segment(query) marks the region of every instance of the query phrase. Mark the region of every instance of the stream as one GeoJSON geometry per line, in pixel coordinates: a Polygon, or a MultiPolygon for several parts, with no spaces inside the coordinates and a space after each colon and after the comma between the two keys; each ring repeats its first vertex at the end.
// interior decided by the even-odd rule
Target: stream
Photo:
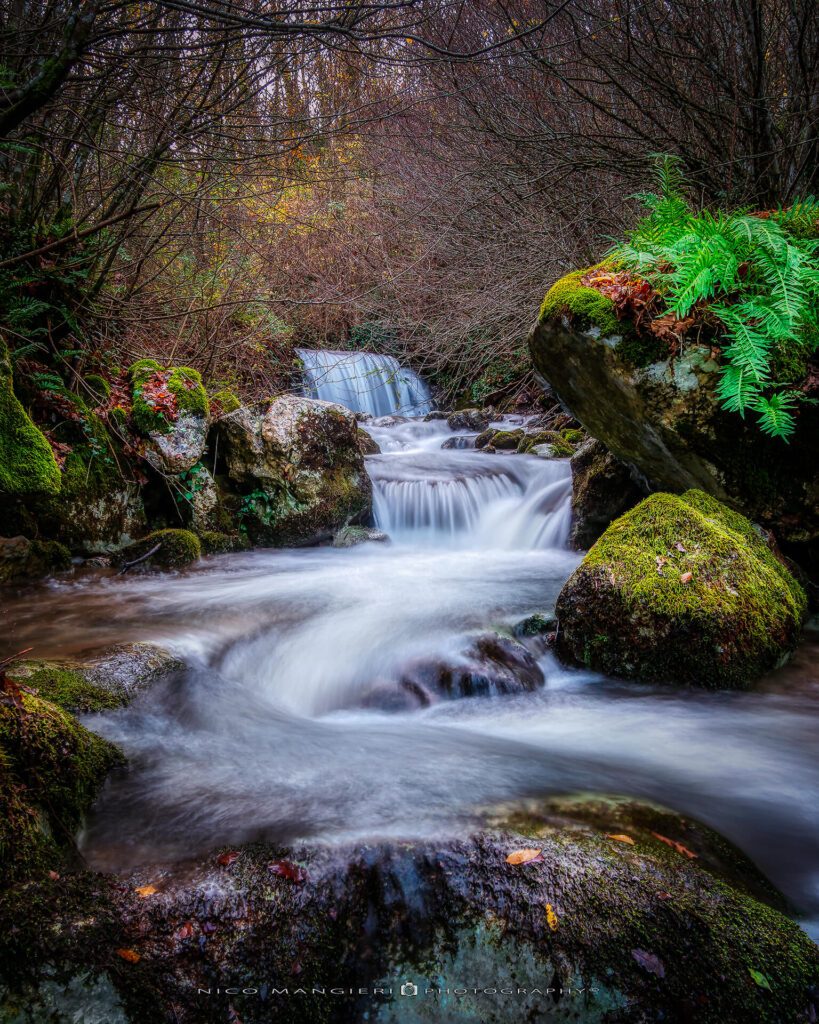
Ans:
{"type": "Polygon", "coordinates": [[[148,640],[172,648],[189,666],[120,711],[85,717],[86,725],[122,746],[132,767],[108,782],[81,840],[85,856],[93,868],[122,871],[147,862],[166,862],[260,837],[285,842],[449,835],[478,821],[496,805],[575,790],[618,793],[652,799],[705,822],[739,845],[790,898],[813,937],[819,937],[819,764],[816,757],[819,714],[818,637],[809,634],[792,661],[749,693],[695,691],[631,684],[560,665],[549,652],[539,654],[545,684],[533,692],[434,701],[427,707],[392,707],[382,697],[396,692],[406,667],[431,658],[457,664],[469,636],[488,628],[512,625],[531,613],[551,611],[561,586],[581,557],[567,548],[571,482],[568,462],[440,447],[453,434],[443,421],[399,420],[367,426],[383,453],[366,458],[375,489],[374,516],[391,541],[341,549],[262,550],[207,558],[187,572],[116,577],[110,570],[80,569],[74,577],[30,588],[7,604],[5,649],[35,648],[36,657],[65,656],[122,642],[148,640]]]}

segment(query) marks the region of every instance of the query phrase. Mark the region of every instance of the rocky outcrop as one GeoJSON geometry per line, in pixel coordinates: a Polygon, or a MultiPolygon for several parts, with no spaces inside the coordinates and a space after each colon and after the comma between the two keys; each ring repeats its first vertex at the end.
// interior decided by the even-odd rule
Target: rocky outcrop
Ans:
{"type": "MultiPolygon", "coordinates": [[[[665,342],[639,337],[631,323],[619,321],[611,299],[581,284],[581,271],[559,281],[547,295],[529,345],[535,366],[590,434],[602,441],[615,457],[637,468],[653,488],[676,492],[696,487],[735,507],[750,518],[776,531],[777,537],[807,561],[814,556],[819,542],[819,405],[800,403],[797,428],[789,443],[764,435],[751,415],[744,419],[721,408],[716,391],[720,368],[718,351],[693,340],[673,354],[665,342]]],[[[818,378],[804,365],[792,373],[794,384],[809,397],[816,391],[818,378]]]]}
{"type": "Polygon", "coordinates": [[[566,583],[555,606],[559,622],[558,647],[563,656],[605,673],[646,681],[681,683],[710,688],[741,688],[782,662],[797,644],[806,605],[805,593],[750,521],[701,491],[689,491],[680,497],[657,492],[610,525],[566,583]]]}
{"type": "Polygon", "coordinates": [[[597,439],[589,439],[576,450],[571,459],[572,485],[572,517],[571,542],[573,547],[580,550],[588,549],[614,520],[638,503],[646,495],[646,488],[636,481],[634,471],[618,459],[597,439]]]}
{"type": "Polygon", "coordinates": [[[450,414],[447,418],[447,423],[452,431],[482,431],[488,426],[494,413],[491,409],[468,408],[450,414]]]}
{"type": "Polygon", "coordinates": [[[253,1024],[279,1020],[292,1024],[361,1024],[365,1021],[435,1024],[453,1019],[505,1024],[512,1020],[608,1021],[665,1021],[669,1024],[775,1024],[811,1020],[816,1013],[819,949],[782,911],[782,900],[747,859],[709,829],[664,809],[620,798],[568,798],[497,814],[490,827],[424,841],[223,848],[176,871],[149,868],[125,877],[80,874],[39,881],[0,896],[0,976],[5,994],[0,1010],[25,1004],[41,1020],[71,1007],[76,1021],[95,1009],[108,1024],[208,1024],[231,1019],[253,1024]]]}
{"type": "Polygon", "coordinates": [[[55,541],[30,540],[22,536],[8,538],[0,537],[0,583],[21,583],[37,579],[56,572],[61,572],[71,568],[71,554],[65,546],[55,541]]]}
{"type": "Polygon", "coordinates": [[[224,469],[232,487],[241,497],[240,515],[254,542],[278,545],[304,544],[328,537],[354,519],[369,515],[371,504],[371,486],[359,445],[358,430],[353,414],[339,405],[287,394],[272,401],[241,408],[221,418],[217,425],[220,464],[217,473],[224,469]]]}

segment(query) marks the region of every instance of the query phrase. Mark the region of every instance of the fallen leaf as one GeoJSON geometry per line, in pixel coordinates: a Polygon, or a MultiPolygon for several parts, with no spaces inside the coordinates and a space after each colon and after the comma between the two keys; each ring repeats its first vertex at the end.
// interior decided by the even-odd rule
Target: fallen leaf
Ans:
{"type": "Polygon", "coordinates": [[[541,855],[543,851],[539,848],[526,848],[514,851],[507,855],[506,862],[511,865],[520,865],[543,859],[541,855]]]}
{"type": "Polygon", "coordinates": [[[657,571],[659,575],[663,575],[662,569],[664,565],[668,563],[669,559],[665,556],[658,555],[655,559],[657,567],[657,571]]]}
{"type": "Polygon", "coordinates": [[[57,881],[61,877],[59,873],[53,870],[49,870],[48,873],[49,878],[53,881],[57,881]]]}
{"type": "Polygon", "coordinates": [[[680,843],[653,831],[652,835],[657,839],[676,850],[679,853],[686,856],[691,859],[697,859],[698,855],[680,843]]]}
{"type": "Polygon", "coordinates": [[[623,834],[607,834],[607,838],[631,845],[635,845],[635,841],[630,836],[623,834]]]}
{"type": "Polygon", "coordinates": [[[682,553],[686,553],[686,549],[680,541],[676,541],[674,546],[676,550],[682,553]]]}
{"type": "Polygon", "coordinates": [[[194,929],[192,923],[189,921],[181,925],[173,934],[174,939],[179,940],[189,939],[193,934],[194,929]]]}
{"type": "Polygon", "coordinates": [[[661,978],[665,978],[665,969],[663,963],[655,954],[638,949],[633,949],[632,955],[636,962],[647,971],[661,978]]]}
{"type": "Polygon", "coordinates": [[[558,918],[551,904],[548,903],[545,905],[547,922],[551,931],[556,932],[558,929],[558,918]]]}
{"type": "Polygon", "coordinates": [[[275,875],[285,878],[297,884],[301,884],[308,879],[308,875],[307,870],[298,865],[286,860],[268,863],[268,870],[275,875]]]}
{"type": "Polygon", "coordinates": [[[680,579],[683,584],[687,583],[691,581],[693,574],[689,571],[681,574],[680,579]]]}
{"type": "Polygon", "coordinates": [[[230,866],[239,858],[240,854],[238,851],[227,851],[219,856],[217,859],[217,863],[221,866],[226,867],[230,866]]]}
{"type": "Polygon", "coordinates": [[[665,891],[658,891],[656,895],[658,899],[665,901],[666,900],[672,899],[672,895],[665,891]]]}
{"type": "Polygon", "coordinates": [[[141,898],[145,898],[154,894],[158,891],[153,885],[146,885],[137,888],[134,890],[141,898]]]}
{"type": "Polygon", "coordinates": [[[769,991],[772,991],[771,985],[769,980],[765,974],[759,971],[749,967],[748,970],[751,977],[757,986],[765,989],[769,991]]]}
{"type": "Polygon", "coordinates": [[[141,958],[140,954],[129,948],[119,948],[115,950],[117,956],[130,963],[135,963],[139,962],[141,958]]]}

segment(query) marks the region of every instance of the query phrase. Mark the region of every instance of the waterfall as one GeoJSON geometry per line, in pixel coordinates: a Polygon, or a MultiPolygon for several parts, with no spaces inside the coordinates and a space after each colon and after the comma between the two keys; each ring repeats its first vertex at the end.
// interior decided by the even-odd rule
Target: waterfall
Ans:
{"type": "MultiPolygon", "coordinates": [[[[374,518],[377,525],[399,544],[465,548],[524,549],[564,548],[567,542],[571,516],[571,474],[568,462],[520,456],[489,455],[472,451],[440,450],[440,438],[433,451],[431,423],[403,424],[400,431],[405,439],[403,450],[369,458],[366,463],[373,483],[374,518]],[[416,446],[409,447],[408,432],[416,434],[416,446]]],[[[398,428],[373,428],[369,430],[381,444],[383,435],[398,428]]],[[[435,424],[439,433],[447,427],[435,424]]]]}
{"type": "Polygon", "coordinates": [[[409,416],[420,416],[430,411],[433,405],[428,386],[416,373],[400,366],[395,358],[375,353],[295,349],[303,365],[305,391],[311,397],[339,404],[357,412],[368,413],[376,417],[394,414],[409,416]]]}

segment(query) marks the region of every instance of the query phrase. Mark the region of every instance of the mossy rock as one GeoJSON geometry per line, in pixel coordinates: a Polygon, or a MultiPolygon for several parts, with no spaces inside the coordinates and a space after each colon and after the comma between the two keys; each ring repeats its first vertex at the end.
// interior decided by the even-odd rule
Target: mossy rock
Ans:
{"type": "Polygon", "coordinates": [[[233,390],[228,387],[224,387],[210,394],[210,402],[215,414],[221,415],[230,413],[241,407],[241,401],[233,390]]]}
{"type": "Polygon", "coordinates": [[[0,972],[12,996],[35,1006],[44,983],[56,976],[63,984],[83,970],[90,991],[104,976],[111,979],[131,1024],[174,1019],[177,1007],[185,1006],[185,1024],[211,1024],[223,1018],[215,989],[236,988],[230,1003],[245,1024],[284,1020],[291,1024],[435,1024],[456,1019],[496,1024],[519,1020],[588,1024],[652,1022],[715,1024],[780,1024],[811,1020],[818,1002],[819,949],[782,910],[782,899],[742,854],[705,827],[665,809],[616,797],[572,796],[498,810],[488,827],[424,841],[243,846],[227,868],[218,864],[218,849],[175,872],[139,871],[119,879],[82,874],[54,883],[48,878],[0,898],[0,972]],[[344,992],[366,985],[364,999],[312,994],[311,987],[336,981],[344,992]],[[541,851],[538,860],[509,864],[508,855],[522,849],[541,851]],[[111,950],[131,949],[141,960],[120,965],[111,950]],[[133,890],[150,883],[159,889],[150,899],[138,899],[133,890]],[[415,997],[399,994],[405,981],[418,985],[415,997]],[[269,870],[274,864],[290,864],[290,875],[269,870]],[[189,998],[199,987],[212,992],[211,998],[189,998]],[[384,986],[393,996],[381,999],[371,989],[384,986]],[[266,998],[260,998],[260,979],[270,980],[266,998]]]}
{"type": "Polygon", "coordinates": [[[198,534],[201,545],[202,554],[208,555],[213,554],[227,553],[247,550],[250,546],[248,538],[242,534],[231,534],[215,531],[205,531],[198,534]]]}
{"type": "Polygon", "coordinates": [[[21,536],[9,538],[0,538],[0,583],[20,583],[41,578],[56,572],[62,572],[71,568],[71,554],[65,546],[55,541],[30,540],[21,536]]]}
{"type": "Polygon", "coordinates": [[[88,681],[82,670],[68,665],[48,662],[23,662],[8,669],[8,674],[16,683],[24,685],[42,699],[73,713],[88,713],[115,709],[127,703],[123,696],[88,681]]]}
{"type": "Polygon", "coordinates": [[[571,272],[560,279],[549,289],[540,308],[539,321],[544,321],[561,317],[568,317],[579,328],[595,328],[603,335],[622,335],[626,329],[617,318],[616,308],[613,301],[596,289],[583,285],[581,280],[594,268],[586,268],[571,272]]]}
{"type": "Polygon", "coordinates": [[[380,447],[373,437],[365,430],[359,427],[356,433],[359,449],[363,455],[374,455],[381,454],[380,447]]]}
{"type": "Polygon", "coordinates": [[[84,379],[85,385],[90,388],[98,404],[111,397],[112,389],[110,383],[105,378],[98,374],[87,374],[84,379]]]}
{"type": "Polygon", "coordinates": [[[564,586],[557,603],[560,651],[565,657],[602,672],[652,682],[675,682],[710,688],[742,688],[780,663],[797,644],[807,603],[803,589],[749,521],[705,493],[694,490],[679,496],[655,492],[608,527],[564,586]]]}
{"type": "Polygon", "coordinates": [[[588,436],[585,431],[580,428],[564,428],[559,432],[563,439],[571,445],[576,446],[583,443],[588,436]]]}
{"type": "Polygon", "coordinates": [[[522,429],[516,429],[511,431],[501,430],[495,431],[488,443],[497,450],[516,450],[526,434],[522,429]]]}
{"type": "Polygon", "coordinates": [[[522,454],[530,453],[535,447],[542,445],[548,445],[552,448],[551,455],[556,458],[571,457],[574,451],[573,445],[558,432],[550,430],[545,430],[531,434],[527,434],[521,438],[517,451],[522,454]]]}
{"type": "Polygon", "coordinates": [[[15,395],[12,382],[12,368],[8,349],[4,341],[0,338],[0,492],[9,495],[56,494],[60,490],[61,474],[50,445],[40,430],[36,427],[15,395]]]}
{"type": "Polygon", "coordinates": [[[73,853],[73,838],[86,812],[110,769],[123,763],[122,755],[113,745],[85,729],[69,714],[54,704],[26,692],[21,692],[19,705],[7,698],[0,703],[0,799],[4,812],[0,817],[0,887],[61,865],[73,853]]]}
{"type": "Polygon", "coordinates": [[[154,407],[143,395],[143,388],[155,377],[175,399],[177,415],[187,414],[191,416],[207,419],[210,412],[210,404],[199,371],[189,367],[164,367],[154,359],[140,359],[128,369],[132,385],[133,406],[132,413],[134,425],[145,436],[170,433],[173,428],[173,421],[168,419],[164,412],[154,407]]]}
{"type": "Polygon", "coordinates": [[[152,566],[166,569],[181,568],[198,560],[201,556],[202,550],[200,540],[195,534],[187,530],[177,529],[164,529],[153,532],[122,549],[117,556],[118,563],[131,563],[145,556],[155,548],[154,552],[140,564],[144,565],[148,563],[152,566]]]}

